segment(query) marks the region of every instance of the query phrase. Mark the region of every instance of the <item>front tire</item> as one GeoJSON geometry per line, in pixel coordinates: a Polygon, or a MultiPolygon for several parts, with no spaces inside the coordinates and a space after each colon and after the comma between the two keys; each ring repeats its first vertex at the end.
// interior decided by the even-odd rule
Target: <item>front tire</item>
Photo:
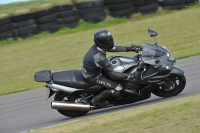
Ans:
{"type": "Polygon", "coordinates": [[[185,87],[186,83],[186,79],[184,75],[172,74],[169,77],[170,83],[170,87],[168,88],[162,85],[163,86],[158,86],[160,87],[153,92],[152,93],[157,96],[162,97],[166,97],[164,98],[168,97],[175,96],[182,92],[185,87]]]}
{"type": "MultiPolygon", "coordinates": [[[[65,116],[71,117],[75,117],[82,116],[89,112],[90,111],[84,111],[70,110],[61,110],[57,109],[57,111],[61,114],[65,116]]],[[[57,92],[54,98],[55,101],[63,101],[70,102],[74,102],[75,98],[74,96],[68,96],[70,95],[62,92],[58,92],[58,94],[57,92]]]]}

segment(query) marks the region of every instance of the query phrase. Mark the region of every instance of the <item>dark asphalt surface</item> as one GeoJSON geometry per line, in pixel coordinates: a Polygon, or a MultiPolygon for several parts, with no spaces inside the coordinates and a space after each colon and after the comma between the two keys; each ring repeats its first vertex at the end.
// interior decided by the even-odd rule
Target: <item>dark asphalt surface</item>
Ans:
{"type": "Polygon", "coordinates": [[[76,118],[75,119],[66,117],[59,114],[56,110],[52,110],[50,106],[50,102],[54,99],[52,98],[48,101],[45,100],[46,93],[46,89],[44,88],[37,89],[18,93],[8,95],[4,96],[0,96],[0,133],[19,133],[23,132],[37,129],[49,126],[66,122],[87,117],[91,117],[97,115],[101,115],[105,113],[109,113],[113,111],[118,111],[123,110],[129,108],[133,108],[166,101],[169,100],[174,100],[174,99],[186,97],[200,94],[200,56],[196,56],[190,58],[182,59],[177,61],[176,67],[178,67],[185,71],[186,81],[187,79],[186,87],[182,93],[177,96],[169,98],[160,98],[154,95],[149,99],[132,104],[122,106],[118,107],[113,107],[96,111],[92,111],[86,115],[82,117],[76,118]]]}

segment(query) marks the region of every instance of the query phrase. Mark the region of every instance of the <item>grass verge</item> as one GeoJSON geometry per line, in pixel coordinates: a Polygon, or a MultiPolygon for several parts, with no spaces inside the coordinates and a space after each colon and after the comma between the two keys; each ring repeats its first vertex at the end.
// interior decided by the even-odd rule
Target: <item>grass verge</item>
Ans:
{"type": "MultiPolygon", "coordinates": [[[[113,35],[116,44],[127,46],[133,43],[138,45],[144,42],[153,43],[153,40],[148,35],[146,30],[150,28],[156,30],[159,34],[157,38],[159,45],[165,46],[169,49],[176,59],[183,58],[196,55],[200,55],[200,29],[199,31],[200,23],[200,8],[199,6],[191,8],[177,12],[161,15],[144,15],[141,20],[139,15],[127,20],[125,19],[113,20],[113,24],[106,25],[102,23],[95,25],[91,24],[92,28],[82,32],[81,29],[75,29],[74,33],[67,34],[59,33],[60,32],[68,32],[64,30],[54,34],[41,37],[30,39],[19,41],[11,41],[10,45],[3,44],[0,48],[0,63],[1,61],[0,70],[0,80],[2,84],[0,86],[0,95],[27,90],[44,86],[44,83],[38,83],[33,80],[33,76],[36,71],[45,69],[56,70],[77,69],[81,69],[82,58],[93,43],[93,34],[98,30],[104,28],[109,30],[113,35]],[[116,22],[120,22],[117,25],[116,22]]],[[[131,56],[134,54],[129,52],[130,53],[116,53],[118,54],[109,53],[108,56],[117,55],[131,56]]]]}
{"type": "Polygon", "coordinates": [[[200,99],[200,95],[198,96],[190,97],[166,102],[137,108],[120,111],[110,114],[106,114],[102,116],[98,116],[90,118],[85,118],[81,120],[60,125],[31,132],[34,133],[199,133],[200,127],[200,111],[199,113],[200,105],[199,101],[200,99]]]}

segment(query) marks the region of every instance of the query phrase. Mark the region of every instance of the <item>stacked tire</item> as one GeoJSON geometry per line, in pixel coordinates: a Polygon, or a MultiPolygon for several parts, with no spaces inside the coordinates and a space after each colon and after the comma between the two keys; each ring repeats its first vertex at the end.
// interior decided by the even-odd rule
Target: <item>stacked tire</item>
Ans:
{"type": "Polygon", "coordinates": [[[79,14],[80,18],[82,18],[84,21],[89,22],[96,23],[100,22],[104,20],[106,16],[106,14],[104,10],[105,8],[104,4],[102,0],[98,0],[94,1],[91,1],[79,2],[75,4],[79,14]]]}
{"type": "Polygon", "coordinates": [[[57,20],[57,15],[55,11],[55,8],[50,8],[46,9],[34,12],[34,14],[35,20],[37,24],[40,31],[43,31],[54,32],[58,31],[59,28],[59,24],[57,20]]]}
{"type": "Polygon", "coordinates": [[[184,8],[185,6],[185,0],[159,0],[159,5],[165,10],[179,10],[184,8]]]}
{"type": "Polygon", "coordinates": [[[27,13],[23,14],[10,17],[12,18],[12,22],[13,22],[12,24],[14,28],[16,37],[19,38],[25,38],[29,37],[38,33],[38,28],[35,22],[33,13],[27,13]]]}
{"type": "Polygon", "coordinates": [[[13,28],[11,24],[11,18],[9,17],[5,17],[7,18],[1,18],[0,21],[0,40],[4,40],[9,38],[14,37],[14,33],[13,28]]]}
{"type": "Polygon", "coordinates": [[[55,6],[55,9],[57,13],[57,14],[58,21],[61,27],[63,25],[69,28],[74,28],[78,26],[79,24],[79,16],[77,11],[75,10],[74,9],[74,5],[72,4],[67,4],[63,5],[59,5],[55,6]]]}
{"type": "Polygon", "coordinates": [[[129,18],[132,14],[134,12],[134,8],[132,4],[132,0],[104,0],[104,2],[109,11],[111,16],[116,17],[125,17],[129,18]]]}
{"type": "Polygon", "coordinates": [[[133,4],[135,8],[135,11],[140,13],[143,14],[148,14],[155,13],[158,9],[158,4],[157,0],[133,0],[133,4]]]}

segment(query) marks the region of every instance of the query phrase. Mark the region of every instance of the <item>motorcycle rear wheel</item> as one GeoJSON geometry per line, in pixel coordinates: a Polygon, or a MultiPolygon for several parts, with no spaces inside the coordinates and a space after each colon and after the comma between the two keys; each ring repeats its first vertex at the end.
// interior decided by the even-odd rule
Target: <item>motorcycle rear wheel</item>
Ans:
{"type": "Polygon", "coordinates": [[[170,86],[171,87],[167,88],[163,86],[158,86],[160,87],[153,92],[152,93],[157,96],[166,98],[167,97],[175,96],[182,92],[185,87],[186,83],[186,79],[184,75],[172,74],[169,77],[170,82],[170,86]]]}
{"type": "MultiPolygon", "coordinates": [[[[83,111],[69,110],[61,110],[57,109],[57,111],[61,114],[65,116],[71,117],[75,117],[82,116],[89,112],[90,111],[83,111]]],[[[58,94],[57,92],[54,98],[55,101],[63,101],[70,102],[74,102],[75,98],[71,96],[70,96],[67,94],[62,92],[58,92],[58,94]]]]}

